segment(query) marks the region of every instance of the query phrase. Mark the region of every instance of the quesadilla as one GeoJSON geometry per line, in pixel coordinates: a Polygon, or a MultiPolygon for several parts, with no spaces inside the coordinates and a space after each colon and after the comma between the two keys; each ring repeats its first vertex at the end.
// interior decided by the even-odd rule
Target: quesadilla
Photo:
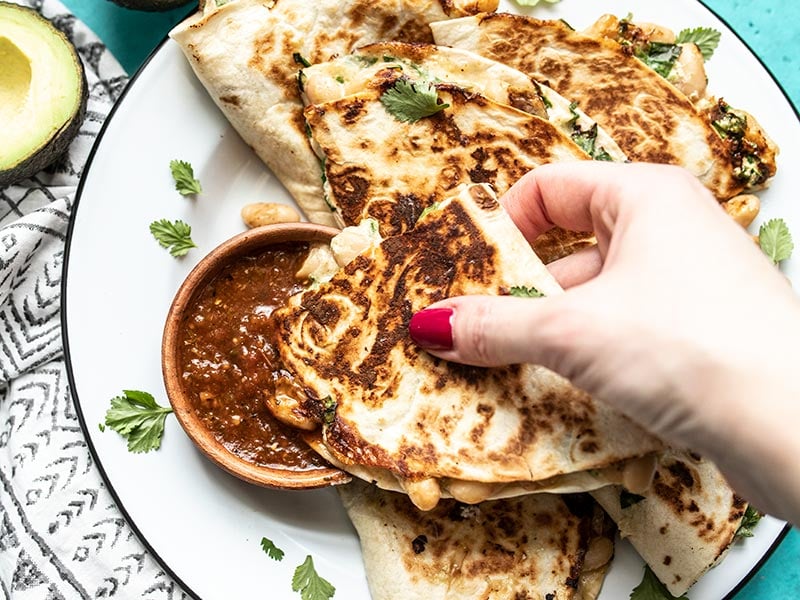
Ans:
{"type": "Polygon", "coordinates": [[[280,180],[310,220],[333,225],[332,216],[323,199],[319,164],[308,145],[297,83],[297,72],[302,66],[326,60],[367,43],[392,39],[423,42],[432,41],[428,22],[496,9],[497,0],[438,0],[422,3],[411,0],[232,0],[217,3],[209,0],[199,12],[182,22],[170,32],[170,37],[179,44],[196,75],[236,131],[280,180]]]}
{"type": "Polygon", "coordinates": [[[628,539],[653,572],[675,597],[681,596],[709,569],[722,560],[735,539],[747,507],[746,502],[735,494],[721,474],[711,462],[689,452],[669,450],[661,455],[650,488],[640,494],[632,494],[619,485],[596,490],[592,494],[618,526],[621,536],[628,539]]]}
{"type": "Polygon", "coordinates": [[[548,85],[564,96],[574,101],[609,133],[631,160],[682,165],[691,172],[721,200],[728,199],[746,189],[764,184],[775,172],[775,147],[763,136],[753,135],[744,140],[742,133],[746,128],[746,116],[723,103],[715,109],[701,110],[663,77],[633,55],[630,48],[603,36],[595,37],[578,32],[562,21],[548,21],[508,14],[487,14],[433,23],[431,27],[437,44],[464,48],[513,67],[548,85]]]}
{"type": "Polygon", "coordinates": [[[506,486],[524,493],[522,484],[536,483],[535,491],[559,490],[560,479],[587,472],[581,483],[591,489],[607,484],[591,472],[660,450],[662,443],[609,406],[595,401],[560,376],[540,366],[523,365],[486,369],[445,362],[419,349],[407,335],[410,315],[441,299],[464,294],[556,295],[563,292],[497,201],[488,185],[467,185],[422,217],[410,231],[387,239],[359,255],[328,282],[290,298],[288,306],[273,312],[282,363],[303,395],[297,404],[322,427],[321,443],[339,466],[357,476],[364,476],[363,468],[384,473],[378,484],[390,478],[419,508],[430,509],[444,494],[474,502],[507,494],[506,486]]]}
{"type": "Polygon", "coordinates": [[[538,494],[470,506],[452,500],[444,501],[431,512],[421,512],[403,495],[382,490],[372,485],[356,481],[336,489],[358,534],[372,600],[456,600],[460,599],[573,600],[592,600],[597,597],[613,553],[614,526],[598,506],[585,497],[563,497],[550,494],[538,494]]]}
{"type": "Polygon", "coordinates": [[[613,139],[576,105],[547,86],[538,83],[516,69],[465,50],[428,44],[396,42],[382,42],[361,47],[348,54],[327,62],[316,64],[300,71],[305,104],[319,104],[336,100],[363,91],[365,87],[377,84],[376,75],[388,69],[400,72],[409,77],[440,83],[451,83],[471,92],[476,92],[494,101],[549,120],[577,143],[595,159],[623,162],[628,159],[613,139]]]}
{"type": "Polygon", "coordinates": [[[488,183],[500,195],[529,170],[549,162],[589,160],[590,156],[556,126],[547,120],[494,101],[478,93],[450,83],[433,84],[424,80],[413,79],[391,67],[379,72],[365,90],[334,101],[311,105],[304,110],[314,145],[324,160],[326,196],[343,225],[355,225],[368,217],[376,220],[384,237],[399,234],[413,227],[420,215],[464,183],[488,183]],[[414,120],[402,120],[385,105],[385,98],[402,87],[411,96],[425,91],[440,110],[434,114],[414,120]]]}

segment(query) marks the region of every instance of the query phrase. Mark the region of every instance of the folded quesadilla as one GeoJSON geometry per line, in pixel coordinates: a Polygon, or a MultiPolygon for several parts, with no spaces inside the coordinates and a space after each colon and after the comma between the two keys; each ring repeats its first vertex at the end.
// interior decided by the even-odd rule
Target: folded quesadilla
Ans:
{"type": "MultiPolygon", "coordinates": [[[[303,395],[297,405],[322,428],[321,444],[341,467],[363,478],[363,467],[386,474],[381,478],[366,476],[384,485],[389,478],[421,508],[432,509],[443,495],[475,502],[507,494],[506,486],[526,494],[523,484],[536,483],[534,491],[561,490],[559,479],[599,470],[661,449],[661,442],[603,403],[597,402],[556,374],[540,366],[522,365],[487,369],[451,363],[436,358],[418,348],[408,336],[410,315],[441,299],[464,294],[554,295],[563,292],[500,205],[487,185],[465,186],[423,217],[405,234],[389,238],[359,255],[328,282],[291,298],[287,307],[273,312],[282,362],[303,395]]],[[[599,477],[587,476],[580,481],[589,490],[607,484],[599,477]]]]}
{"type": "Polygon", "coordinates": [[[574,600],[592,600],[597,597],[613,552],[614,526],[599,507],[584,497],[563,497],[550,494],[535,494],[507,500],[492,501],[470,506],[452,500],[444,501],[431,512],[421,512],[404,495],[385,491],[363,482],[355,481],[337,488],[345,508],[359,535],[363,559],[372,600],[455,600],[459,599],[574,600]]]}
{"type": "Polygon", "coordinates": [[[396,235],[412,227],[423,212],[452,193],[462,183],[488,183],[500,195],[528,171],[545,163],[591,159],[587,153],[550,121],[498,102],[452,83],[431,83],[423,79],[415,79],[389,66],[365,84],[365,90],[340,99],[307,107],[305,113],[315,147],[324,161],[326,195],[343,225],[354,225],[367,218],[376,219],[383,237],[396,235]],[[423,94],[437,113],[411,120],[401,120],[404,114],[395,112],[385,99],[402,93],[411,103],[423,94]]]}
{"type": "Polygon", "coordinates": [[[721,200],[728,199],[746,189],[761,185],[775,173],[775,147],[762,135],[753,134],[744,141],[741,132],[747,129],[747,116],[725,104],[701,110],[662,76],[634,56],[629,47],[603,36],[595,37],[578,32],[562,21],[547,21],[504,13],[473,16],[430,24],[436,43],[467,49],[520,70],[574,101],[609,133],[631,160],[682,165],[695,175],[721,200]]]}
{"type": "Polygon", "coordinates": [[[181,47],[196,75],[233,127],[280,180],[310,220],[333,225],[332,216],[323,199],[319,164],[308,145],[297,83],[297,71],[311,62],[325,61],[366,43],[392,39],[422,42],[432,41],[428,22],[496,9],[497,0],[436,0],[422,3],[411,0],[233,0],[219,3],[209,0],[203,9],[174,28],[169,35],[181,47]]]}
{"type": "Polygon", "coordinates": [[[627,538],[654,573],[675,597],[682,596],[702,575],[724,557],[733,541],[745,514],[747,503],[735,494],[721,474],[712,463],[688,452],[670,450],[660,456],[652,484],[648,490],[639,494],[632,494],[620,486],[610,486],[591,493],[616,523],[623,538],[627,538]]]}
{"type": "Polygon", "coordinates": [[[388,69],[395,70],[415,79],[423,79],[438,83],[450,83],[485,96],[491,100],[549,120],[577,143],[595,159],[623,162],[628,159],[613,139],[576,105],[547,86],[538,83],[516,69],[465,50],[428,44],[396,42],[382,42],[358,48],[351,53],[327,62],[316,64],[300,71],[305,104],[319,104],[341,99],[376,84],[376,75],[388,69]]]}

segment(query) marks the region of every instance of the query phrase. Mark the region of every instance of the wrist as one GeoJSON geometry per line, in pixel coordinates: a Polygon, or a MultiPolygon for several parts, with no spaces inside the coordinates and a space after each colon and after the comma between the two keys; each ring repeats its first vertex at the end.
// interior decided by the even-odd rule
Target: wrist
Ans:
{"type": "Polygon", "coordinates": [[[702,445],[697,450],[716,463],[736,491],[759,509],[794,523],[800,523],[800,388],[793,366],[773,364],[758,371],[729,364],[708,369],[702,381],[704,393],[698,395],[701,411],[700,422],[711,424],[701,435],[693,436],[702,445]]]}

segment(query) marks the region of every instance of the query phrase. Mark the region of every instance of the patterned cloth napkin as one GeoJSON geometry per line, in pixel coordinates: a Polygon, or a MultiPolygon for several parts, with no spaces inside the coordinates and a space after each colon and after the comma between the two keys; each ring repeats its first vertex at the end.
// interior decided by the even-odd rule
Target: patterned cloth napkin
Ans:
{"type": "Polygon", "coordinates": [[[103,44],[57,0],[16,0],[38,10],[73,41],[84,63],[90,93],[85,120],[75,141],[61,161],[29,179],[0,190],[0,589],[6,600],[117,598],[180,599],[188,597],[145,550],[121,515],[94,464],[79,423],[69,390],[63,356],[60,320],[60,290],[66,233],[78,182],[93,143],[109,111],[128,81],[125,73],[103,44]]]}

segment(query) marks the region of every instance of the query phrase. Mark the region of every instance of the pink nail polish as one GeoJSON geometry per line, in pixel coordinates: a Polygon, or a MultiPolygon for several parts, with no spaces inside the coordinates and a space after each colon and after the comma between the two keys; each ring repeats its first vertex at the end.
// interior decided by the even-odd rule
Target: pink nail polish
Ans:
{"type": "Polygon", "coordinates": [[[409,323],[409,333],[414,342],[421,347],[430,350],[450,350],[453,346],[451,321],[453,314],[453,310],[448,308],[434,308],[420,311],[413,315],[409,323]]]}

